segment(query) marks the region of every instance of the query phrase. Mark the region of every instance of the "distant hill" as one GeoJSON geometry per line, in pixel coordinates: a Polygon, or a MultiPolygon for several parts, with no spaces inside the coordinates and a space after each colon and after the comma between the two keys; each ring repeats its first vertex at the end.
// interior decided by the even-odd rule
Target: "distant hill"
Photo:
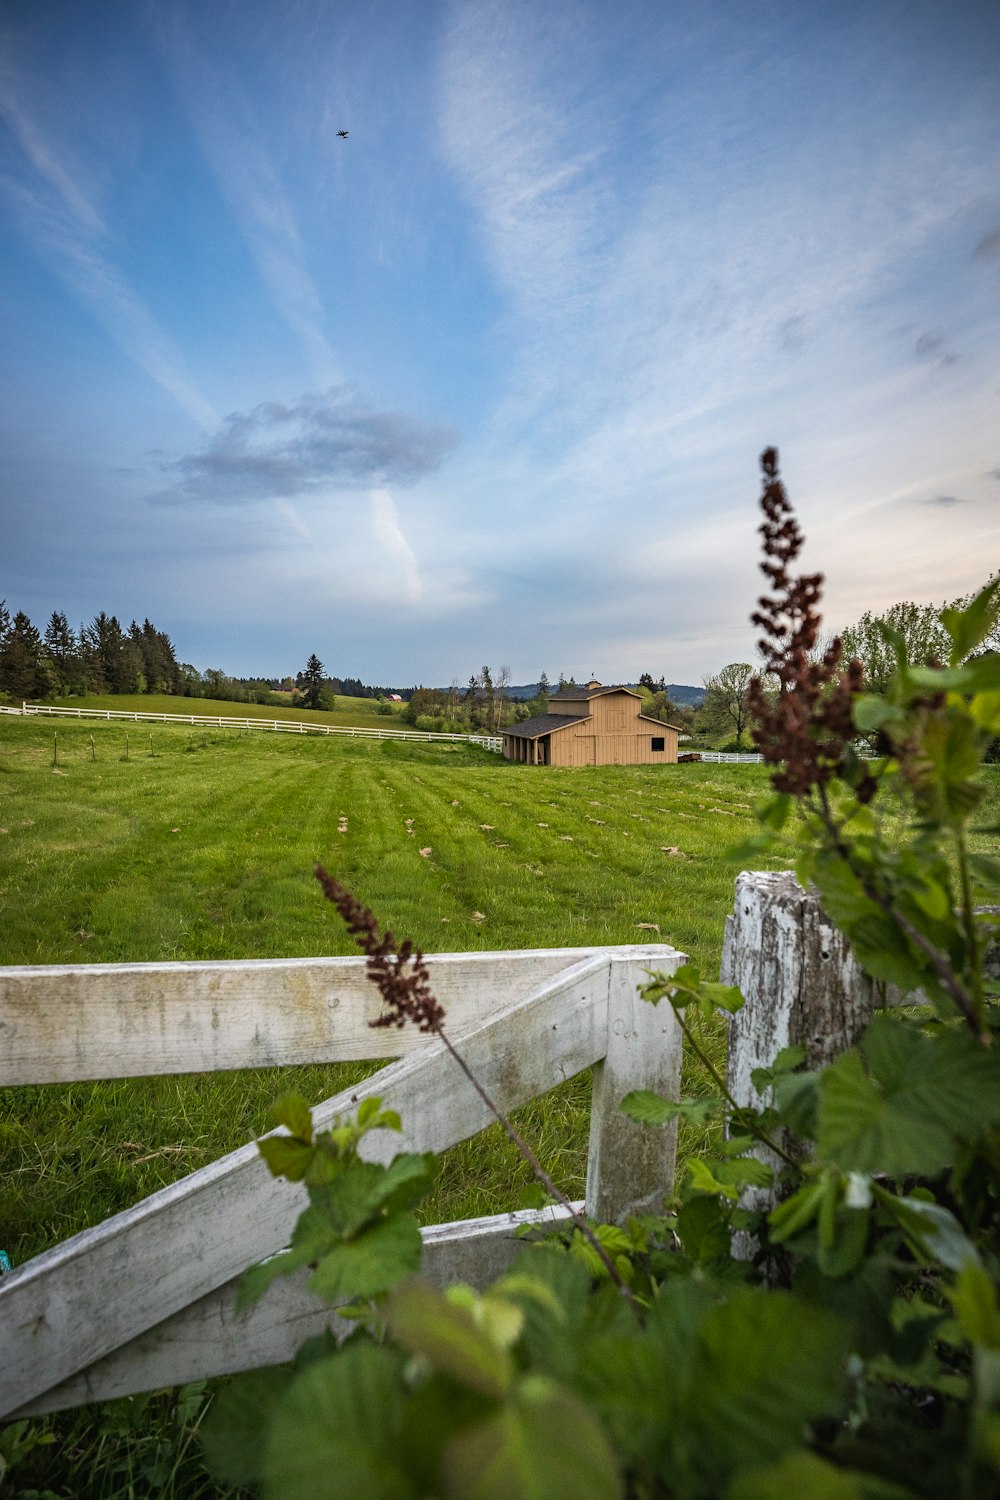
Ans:
{"type": "MultiPolygon", "coordinates": [[[[704,697],[705,688],[698,686],[682,685],[670,683],[665,687],[670,700],[680,706],[699,706],[704,697]]],[[[538,692],[538,683],[533,684],[511,685],[506,689],[507,696],[512,699],[527,700],[535,697],[538,692]]],[[[634,688],[638,685],[631,683],[623,685],[634,688]]],[[[551,684],[552,691],[556,690],[556,684],[551,684]]]]}

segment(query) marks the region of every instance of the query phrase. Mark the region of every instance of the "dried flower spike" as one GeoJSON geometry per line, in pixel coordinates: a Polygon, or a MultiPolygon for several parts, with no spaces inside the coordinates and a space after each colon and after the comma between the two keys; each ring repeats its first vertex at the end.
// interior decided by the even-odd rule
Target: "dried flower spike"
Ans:
{"type": "Polygon", "coordinates": [[[373,1027],[403,1027],[412,1022],[421,1032],[440,1034],[446,1013],[431,991],[429,976],[422,953],[408,939],[398,946],[390,930],[380,935],[375,915],[318,863],[314,872],[325,895],[336,907],[358,946],[367,955],[366,974],[379,990],[386,1007],[383,1014],[369,1024],[373,1027]]]}
{"type": "MultiPolygon", "coordinates": [[[[759,529],[764,539],[764,560],[760,566],[776,593],[762,596],[751,619],[765,632],[758,644],[768,672],[778,679],[778,697],[769,696],[761,677],[753,678],[749,692],[751,710],[756,720],[753,736],[766,761],[779,768],[771,775],[775,790],[802,797],[842,773],[854,733],[852,703],[862,686],[863,668],[856,660],[841,668],[842,645],[836,637],[819,661],[813,658],[821,627],[820,604],[822,574],[792,576],[788,568],[801,550],[804,540],[779,475],[777,450],[769,447],[760,458],[765,482],[760,504],[766,518],[759,529]]],[[[869,801],[877,783],[865,772],[854,789],[859,801],[869,801]]]]}

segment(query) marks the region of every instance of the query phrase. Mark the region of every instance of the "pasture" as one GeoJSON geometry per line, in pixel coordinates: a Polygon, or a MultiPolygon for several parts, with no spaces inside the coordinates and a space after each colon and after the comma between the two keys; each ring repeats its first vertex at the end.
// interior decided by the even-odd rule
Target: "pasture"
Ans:
{"type": "MultiPolygon", "coordinates": [[[[331,710],[309,710],[292,704],[291,694],[278,695],[286,701],[275,706],[226,700],[155,694],[73,696],[65,705],[72,709],[109,709],[116,712],[158,713],[202,717],[233,717],[320,723],[340,727],[379,728],[398,727],[404,703],[391,704],[391,714],[378,714],[375,700],[336,695],[331,710]]],[[[47,700],[51,706],[57,706],[60,700],[47,700]]]]}

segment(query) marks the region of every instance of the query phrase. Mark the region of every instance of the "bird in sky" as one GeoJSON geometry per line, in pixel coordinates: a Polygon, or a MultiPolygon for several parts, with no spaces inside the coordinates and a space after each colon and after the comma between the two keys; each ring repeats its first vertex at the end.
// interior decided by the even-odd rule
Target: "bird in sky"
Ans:
{"type": "Polygon", "coordinates": [[[337,133],[338,137],[346,140],[348,138],[349,132],[346,130],[339,130],[337,133]]]}

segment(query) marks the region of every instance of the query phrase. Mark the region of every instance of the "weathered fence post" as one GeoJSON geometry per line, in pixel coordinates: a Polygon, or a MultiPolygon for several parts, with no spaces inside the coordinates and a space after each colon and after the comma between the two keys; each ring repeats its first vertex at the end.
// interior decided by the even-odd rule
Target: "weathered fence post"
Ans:
{"type": "MultiPolygon", "coordinates": [[[[752,1071],[770,1065],[783,1047],[798,1044],[805,1048],[805,1066],[818,1070],[853,1045],[880,1004],[876,983],[859,968],[846,939],[824,914],[817,894],[798,885],[793,872],[743,872],[736,879],[734,911],[726,920],[721,973],[722,982],[739,987],[745,999],[744,1008],[730,1017],[726,1082],[737,1104],[758,1107],[765,1102],[752,1085],[752,1071]]],[[[769,1189],[747,1189],[740,1204],[755,1211],[773,1204],[777,1195],[769,1189]]],[[[734,1235],[734,1254],[750,1259],[757,1245],[749,1234],[734,1235]]],[[[753,1153],[777,1168],[777,1158],[763,1147],[753,1153]]]]}
{"type": "Polygon", "coordinates": [[[734,913],[726,919],[721,981],[739,987],[745,998],[745,1006],[730,1019],[727,1082],[738,1103],[758,1105],[762,1102],[751,1084],[751,1071],[770,1064],[782,1048],[799,1043],[805,1048],[807,1067],[820,1068],[854,1044],[879,1004],[875,983],[859,967],[846,940],[823,913],[817,893],[801,888],[792,872],[743,872],[736,879],[734,913]]]}
{"type": "MultiPolygon", "coordinates": [[[[621,1099],[632,1090],[649,1089],[675,1100],[679,1098],[683,1038],[672,1007],[665,1001],[654,1007],[639,996],[637,987],[649,977],[646,962],[610,958],[607,1050],[603,1061],[594,1066],[586,1195],[587,1213],[599,1222],[623,1223],[632,1214],[656,1213],[673,1193],[676,1152],[676,1122],[653,1129],[632,1121],[620,1112],[621,1099]]],[[[673,953],[656,965],[671,974],[686,961],[686,954],[673,953]]]]}

